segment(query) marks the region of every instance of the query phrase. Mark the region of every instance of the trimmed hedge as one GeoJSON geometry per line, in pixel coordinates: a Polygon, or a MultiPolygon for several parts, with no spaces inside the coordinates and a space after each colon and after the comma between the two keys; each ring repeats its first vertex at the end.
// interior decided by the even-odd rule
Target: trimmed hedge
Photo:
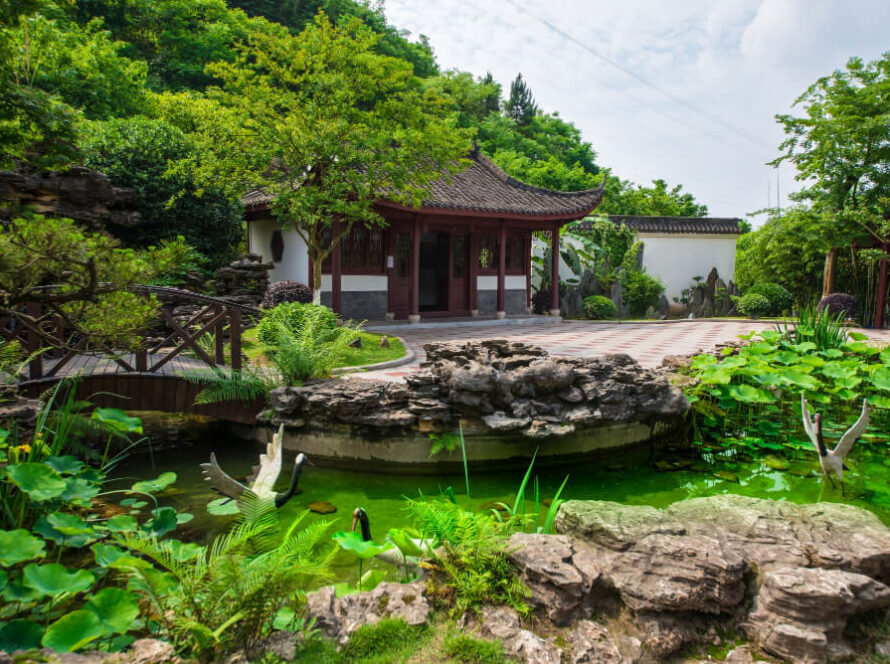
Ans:
{"type": "Polygon", "coordinates": [[[738,299],[737,308],[741,313],[750,317],[759,317],[769,315],[771,308],[771,303],[765,296],[755,293],[748,293],[738,299]]]}
{"type": "Polygon", "coordinates": [[[766,282],[754,286],[747,290],[745,294],[756,294],[766,297],[770,305],[770,312],[765,315],[778,316],[791,311],[793,304],[793,297],[791,293],[779,284],[766,282]]]}
{"type": "Polygon", "coordinates": [[[585,298],[583,303],[585,314],[587,318],[596,320],[609,318],[617,316],[617,308],[613,301],[607,297],[599,295],[595,295],[585,298]]]}

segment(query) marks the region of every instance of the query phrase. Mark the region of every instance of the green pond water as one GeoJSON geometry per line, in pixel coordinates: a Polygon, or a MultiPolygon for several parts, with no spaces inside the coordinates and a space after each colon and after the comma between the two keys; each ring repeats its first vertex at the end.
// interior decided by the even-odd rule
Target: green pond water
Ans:
{"type": "MultiPolygon", "coordinates": [[[[701,454],[698,449],[665,451],[653,459],[628,465],[600,461],[588,464],[573,462],[562,467],[543,468],[536,472],[542,499],[552,498],[567,474],[569,478],[562,496],[566,499],[608,500],[630,504],[661,507],[690,498],[729,493],[803,503],[826,501],[846,502],[869,509],[890,526],[890,457],[885,444],[858,447],[848,460],[853,472],[847,474],[846,497],[827,483],[817,471],[818,466],[815,453],[788,464],[776,458],[760,460],[734,458],[724,454],[701,454]]],[[[462,504],[467,503],[464,475],[414,475],[352,472],[305,465],[299,486],[302,491],[281,509],[284,520],[303,512],[313,501],[326,501],[338,508],[334,514],[322,515],[310,514],[309,520],[324,519],[333,522],[331,532],[349,529],[353,509],[361,505],[368,513],[373,537],[381,542],[390,528],[408,526],[403,497],[433,496],[451,486],[462,504]]],[[[258,447],[234,440],[209,444],[197,444],[153,455],[153,462],[147,454],[133,455],[115,470],[120,489],[138,480],[156,477],[160,472],[173,471],[178,477],[175,487],[161,494],[161,502],[194,515],[193,520],[179,527],[177,537],[202,542],[229,525],[231,518],[209,515],[205,505],[218,497],[203,479],[199,466],[214,450],[222,468],[235,477],[246,475],[257,460],[258,447]]],[[[470,506],[480,511],[499,501],[513,503],[523,472],[499,472],[496,463],[489,468],[470,469],[470,506]]],[[[356,567],[346,553],[338,555],[335,572],[340,580],[354,580],[356,567]]],[[[282,490],[290,475],[291,458],[286,458],[278,487],[282,490]]],[[[533,512],[533,504],[528,502],[527,511],[533,512]]]]}

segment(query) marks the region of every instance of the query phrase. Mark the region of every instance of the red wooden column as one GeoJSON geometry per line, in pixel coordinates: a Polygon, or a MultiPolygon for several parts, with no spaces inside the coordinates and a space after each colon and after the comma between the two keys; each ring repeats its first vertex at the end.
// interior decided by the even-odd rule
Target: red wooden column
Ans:
{"type": "Polygon", "coordinates": [[[560,239],[559,241],[560,226],[558,222],[554,222],[551,233],[552,233],[551,252],[552,256],[551,267],[551,295],[550,314],[553,316],[559,316],[559,260],[560,254],[559,247],[560,239]]]}
{"type": "Polygon", "coordinates": [[[501,319],[505,317],[505,284],[506,262],[506,223],[502,221],[499,227],[498,258],[497,291],[497,297],[496,318],[501,319]]]}
{"type": "Polygon", "coordinates": [[[471,316],[478,316],[478,283],[479,255],[478,234],[471,229],[468,238],[469,249],[468,264],[469,292],[469,305],[471,312],[471,316]]]}
{"type": "Polygon", "coordinates": [[[416,323],[420,321],[419,302],[419,288],[420,254],[421,226],[419,218],[415,214],[412,231],[411,272],[411,278],[409,302],[409,323],[416,323]]]}
{"type": "MultiPolygon", "coordinates": [[[[886,304],[886,300],[888,284],[888,260],[885,258],[880,261],[877,298],[874,322],[874,327],[878,329],[883,328],[884,322],[884,311],[886,304]]],[[[890,243],[882,243],[882,249],[886,254],[890,249],[890,243]]]]}
{"type": "Polygon", "coordinates": [[[338,313],[342,313],[342,302],[341,279],[342,264],[341,241],[336,239],[341,231],[341,224],[338,222],[333,222],[331,232],[332,241],[336,242],[333,248],[331,256],[331,272],[332,282],[331,287],[332,293],[331,306],[332,310],[338,313]]]}

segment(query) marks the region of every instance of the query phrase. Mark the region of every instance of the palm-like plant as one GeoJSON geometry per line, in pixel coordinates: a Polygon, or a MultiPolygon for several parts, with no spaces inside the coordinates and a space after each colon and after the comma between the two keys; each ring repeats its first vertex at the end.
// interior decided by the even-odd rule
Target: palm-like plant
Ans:
{"type": "Polygon", "coordinates": [[[121,565],[131,577],[131,585],[146,599],[151,619],[164,626],[178,646],[206,661],[219,661],[223,654],[240,648],[250,653],[270,630],[277,613],[285,607],[298,608],[306,589],[330,578],[330,566],[336,551],[327,534],[330,523],[322,521],[303,526],[307,512],[297,518],[282,532],[279,523],[279,515],[272,502],[247,495],[240,502],[242,518],[228,533],[216,537],[209,547],[186,545],[174,540],[162,540],[137,533],[118,536],[118,544],[142,557],[121,565]]]}

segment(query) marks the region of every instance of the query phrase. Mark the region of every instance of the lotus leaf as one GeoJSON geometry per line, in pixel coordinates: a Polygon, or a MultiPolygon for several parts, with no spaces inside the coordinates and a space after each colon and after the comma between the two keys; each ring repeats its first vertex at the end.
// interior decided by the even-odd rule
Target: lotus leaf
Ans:
{"type": "Polygon", "coordinates": [[[6,572],[0,569],[0,591],[2,591],[6,586],[8,582],[9,578],[6,572]]]}
{"type": "Polygon", "coordinates": [[[812,342],[806,341],[798,344],[792,345],[789,347],[793,350],[802,355],[808,353],[817,349],[817,345],[812,342]]]}
{"type": "Polygon", "coordinates": [[[50,466],[42,463],[22,463],[6,466],[5,472],[11,481],[29,496],[34,501],[44,501],[59,497],[66,489],[67,485],[61,476],[50,466]]]}
{"type": "Polygon", "coordinates": [[[91,419],[101,423],[111,430],[121,434],[130,433],[134,433],[143,434],[142,422],[140,418],[128,416],[124,411],[114,408],[97,408],[93,411],[91,419]]]}
{"type": "Polygon", "coordinates": [[[868,399],[868,403],[877,408],[885,409],[890,408],[890,397],[882,395],[871,395],[868,399]]]}
{"type": "Polygon", "coordinates": [[[741,385],[733,385],[729,387],[729,395],[732,399],[746,403],[768,403],[773,401],[774,397],[767,391],[749,385],[743,384],[741,385]]]}
{"type": "Polygon", "coordinates": [[[801,359],[799,355],[791,351],[783,350],[772,355],[772,358],[781,363],[787,365],[795,364],[801,359]]]}
{"type": "Polygon", "coordinates": [[[40,518],[32,529],[45,538],[63,546],[76,547],[82,547],[96,539],[96,534],[93,528],[76,515],[55,512],[40,518]]]}
{"type": "Polygon", "coordinates": [[[45,542],[23,529],[18,529],[11,531],[0,530],[0,565],[7,567],[45,555],[45,542]]]}
{"type": "Polygon", "coordinates": [[[50,563],[42,565],[31,563],[24,568],[23,575],[23,584],[27,587],[36,590],[45,595],[57,595],[63,593],[75,593],[84,591],[90,588],[95,581],[94,575],[86,570],[78,570],[72,573],[59,563],[50,563]]]}
{"type": "Polygon", "coordinates": [[[786,368],[781,371],[780,376],[784,385],[792,385],[807,390],[817,390],[821,385],[819,380],[805,372],[795,368],[786,368]]]}
{"type": "Polygon", "coordinates": [[[28,620],[21,619],[11,621],[0,627],[0,651],[13,652],[17,650],[30,650],[40,646],[44,630],[42,626],[35,622],[28,620]]]}
{"type": "Polygon", "coordinates": [[[86,608],[94,612],[101,620],[105,633],[124,633],[129,630],[139,614],[139,608],[133,595],[119,588],[109,587],[101,590],[87,602],[86,608]]]}
{"type": "Polygon", "coordinates": [[[189,522],[193,520],[194,516],[193,514],[185,512],[180,512],[176,514],[176,519],[177,525],[181,525],[189,522]]]}
{"type": "Polygon", "coordinates": [[[20,580],[13,580],[3,589],[3,600],[8,603],[17,603],[26,604],[38,600],[42,595],[39,591],[26,587],[21,584],[20,580]]]}
{"type": "Polygon", "coordinates": [[[363,560],[369,559],[383,552],[394,548],[391,543],[378,544],[373,541],[363,541],[360,533],[353,531],[348,532],[340,531],[331,536],[339,545],[344,550],[354,554],[359,558],[363,560]]]}
{"type": "Polygon", "coordinates": [[[292,608],[285,606],[278,610],[273,621],[273,630],[293,630],[297,617],[295,612],[292,608]]]}
{"type": "Polygon", "coordinates": [[[90,481],[80,477],[65,477],[66,489],[61,495],[61,498],[66,501],[82,507],[87,507],[91,504],[91,499],[99,493],[100,487],[96,482],[90,481]]]}
{"type": "Polygon", "coordinates": [[[890,391],[890,367],[882,367],[871,375],[870,382],[875,388],[885,391],[890,391]]]}
{"type": "Polygon", "coordinates": [[[148,493],[156,493],[162,491],[174,483],[177,479],[176,473],[168,471],[161,474],[158,478],[151,480],[145,480],[134,483],[130,489],[131,492],[148,493]]]}
{"type": "Polygon", "coordinates": [[[177,525],[177,518],[176,511],[171,507],[162,507],[152,510],[153,518],[142,525],[142,529],[147,532],[157,537],[159,537],[174,530],[177,525]]]}
{"type": "Polygon", "coordinates": [[[83,467],[84,463],[72,455],[59,456],[52,456],[46,459],[45,463],[52,467],[55,471],[62,475],[78,473],[83,467]]]}
{"type": "Polygon", "coordinates": [[[125,569],[142,568],[151,567],[150,563],[127,552],[115,546],[102,543],[96,543],[91,548],[94,553],[97,564],[101,567],[108,567],[116,569],[125,569]]]}
{"type": "Polygon", "coordinates": [[[378,569],[370,569],[361,576],[359,587],[362,591],[370,591],[377,587],[380,583],[384,581],[387,575],[386,571],[378,569]]]}
{"type": "Polygon", "coordinates": [[[138,523],[135,518],[129,515],[120,514],[112,517],[106,521],[105,526],[107,529],[113,532],[132,532],[138,530],[138,523]]]}
{"type": "Polygon", "coordinates": [[[391,529],[388,534],[389,538],[398,548],[400,552],[406,556],[411,556],[418,557],[423,555],[423,551],[413,540],[406,531],[399,529],[391,529]]]}
{"type": "Polygon", "coordinates": [[[49,626],[41,641],[43,646],[59,652],[71,652],[79,649],[105,634],[104,628],[100,617],[91,610],[81,609],[67,614],[63,616],[49,626]]]}

